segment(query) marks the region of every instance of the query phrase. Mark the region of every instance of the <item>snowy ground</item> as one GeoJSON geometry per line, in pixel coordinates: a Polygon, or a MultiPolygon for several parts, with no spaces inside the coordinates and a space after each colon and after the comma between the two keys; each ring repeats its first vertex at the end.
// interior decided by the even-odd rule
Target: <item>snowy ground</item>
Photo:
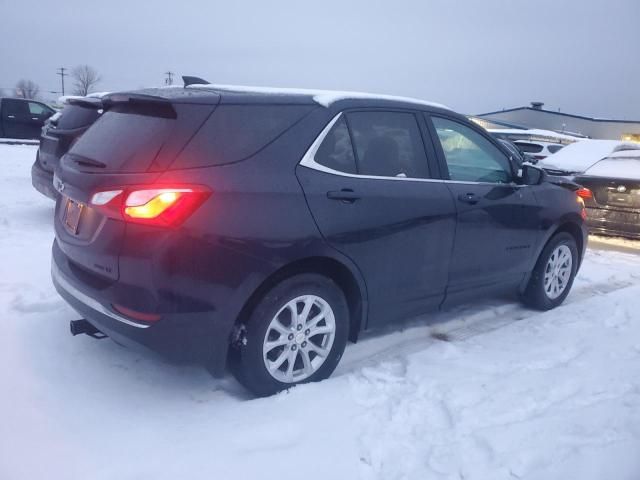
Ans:
{"type": "Polygon", "coordinates": [[[0,316],[0,480],[151,479],[207,478],[314,479],[596,479],[637,480],[640,476],[640,260],[635,243],[623,242],[626,252],[590,249],[567,304],[547,314],[530,311],[511,300],[495,300],[429,317],[437,323],[430,328],[417,321],[394,333],[371,335],[349,349],[333,378],[267,399],[251,400],[231,378],[214,381],[201,368],[169,366],[160,360],[128,351],[110,342],[70,336],[67,321],[78,317],[55,294],[49,278],[52,203],[31,188],[29,174],[36,147],[0,145],[0,316]]]}

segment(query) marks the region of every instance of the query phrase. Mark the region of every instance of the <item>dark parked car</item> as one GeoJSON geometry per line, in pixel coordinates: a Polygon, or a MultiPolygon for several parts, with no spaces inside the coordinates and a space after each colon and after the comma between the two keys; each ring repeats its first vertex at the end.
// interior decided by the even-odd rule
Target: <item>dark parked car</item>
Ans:
{"type": "Polygon", "coordinates": [[[0,138],[23,139],[38,139],[42,128],[46,120],[54,114],[55,110],[43,103],[38,101],[15,98],[0,98],[0,138]]]}
{"type": "Polygon", "coordinates": [[[36,158],[31,170],[32,182],[34,188],[44,195],[55,200],[59,194],[53,187],[53,172],[59,164],[60,159],[70,148],[77,139],[92,125],[102,112],[102,102],[100,98],[83,97],[83,98],[68,98],[62,111],[53,116],[42,128],[40,143],[36,158]]]}
{"type": "Polygon", "coordinates": [[[338,364],[348,340],[355,341],[361,332],[493,292],[518,292],[528,306],[547,310],[560,304],[568,294],[587,244],[582,208],[574,190],[551,183],[541,170],[525,164],[521,177],[497,141],[466,118],[443,107],[413,100],[359,95],[210,88],[174,88],[112,94],[103,99],[105,112],[62,159],[53,181],[61,195],[56,205],[52,276],[59,294],[85,318],[71,323],[72,333],[105,334],[122,344],[142,345],[174,359],[201,362],[218,375],[228,362],[240,381],[257,395],[268,395],[295,384],[327,378],[338,364]]]}
{"type": "Polygon", "coordinates": [[[587,221],[590,231],[598,234],[623,236],[633,238],[640,238],[640,150],[617,152],[593,165],[582,174],[576,177],[575,182],[587,187],[579,191],[586,205],[587,221]]]}

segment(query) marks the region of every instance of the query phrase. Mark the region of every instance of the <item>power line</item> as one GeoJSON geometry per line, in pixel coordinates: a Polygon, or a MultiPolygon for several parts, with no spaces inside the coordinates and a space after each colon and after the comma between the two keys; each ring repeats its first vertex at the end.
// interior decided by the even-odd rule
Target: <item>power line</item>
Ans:
{"type": "Polygon", "coordinates": [[[168,76],[167,77],[165,80],[165,85],[172,85],[173,83],[173,78],[174,72],[168,71],[164,73],[168,76]]]}
{"type": "Polygon", "coordinates": [[[57,74],[61,76],[62,93],[63,97],[65,95],[64,78],[67,74],[65,72],[66,68],[64,67],[59,67],[58,70],[57,74]]]}

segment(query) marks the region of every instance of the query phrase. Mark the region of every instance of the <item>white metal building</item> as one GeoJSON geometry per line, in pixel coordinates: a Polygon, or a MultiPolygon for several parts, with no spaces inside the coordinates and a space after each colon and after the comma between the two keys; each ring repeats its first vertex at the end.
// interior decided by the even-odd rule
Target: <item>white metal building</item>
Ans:
{"type": "Polygon", "coordinates": [[[577,134],[596,139],[603,139],[620,140],[640,142],[640,121],[621,120],[594,118],[543,109],[544,104],[540,102],[532,102],[530,106],[521,107],[486,113],[475,116],[479,124],[486,120],[488,128],[520,127],[551,130],[561,133],[577,134]]]}

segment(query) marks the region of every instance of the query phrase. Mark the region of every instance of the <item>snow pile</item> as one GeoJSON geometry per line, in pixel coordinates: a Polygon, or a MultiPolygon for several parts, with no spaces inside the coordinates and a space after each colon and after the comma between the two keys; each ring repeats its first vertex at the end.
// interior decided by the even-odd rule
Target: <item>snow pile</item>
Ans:
{"type": "Polygon", "coordinates": [[[556,153],[545,158],[539,161],[538,166],[571,173],[583,172],[591,166],[600,160],[611,155],[612,153],[625,150],[638,150],[638,145],[633,143],[611,140],[600,140],[584,139],[567,146],[556,153]]]}
{"type": "Polygon", "coordinates": [[[472,480],[525,479],[636,480],[640,472],[640,255],[590,250],[572,292],[564,306],[546,313],[529,311],[512,299],[493,299],[428,317],[431,327],[422,319],[385,334],[367,334],[357,345],[350,345],[334,377],[322,383],[303,386],[272,398],[251,400],[233,379],[212,380],[202,368],[169,365],[152,356],[135,353],[108,341],[68,335],[68,321],[79,317],[56,295],[49,278],[53,203],[33,190],[28,176],[35,154],[35,147],[0,145],[0,185],[4,193],[0,201],[0,316],[0,374],[2,381],[0,436],[0,478],[10,480],[113,480],[198,478],[289,479],[399,479],[472,480]]]}

